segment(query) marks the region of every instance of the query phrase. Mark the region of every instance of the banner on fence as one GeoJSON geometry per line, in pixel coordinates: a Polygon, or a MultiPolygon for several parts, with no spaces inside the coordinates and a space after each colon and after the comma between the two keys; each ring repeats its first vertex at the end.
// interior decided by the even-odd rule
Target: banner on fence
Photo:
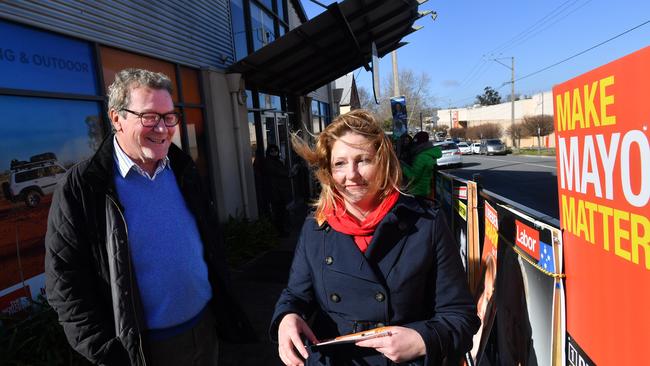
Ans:
{"type": "Polygon", "coordinates": [[[650,85],[650,46],[577,77],[553,88],[558,172],[558,191],[561,227],[564,231],[565,253],[567,338],[566,360],[568,365],[615,364],[638,364],[644,362],[642,356],[650,343],[650,255],[650,158],[649,130],[650,126],[650,105],[647,91],[650,85]]]}
{"type": "Polygon", "coordinates": [[[393,137],[397,138],[408,132],[408,125],[406,105],[405,96],[400,96],[390,98],[392,117],[393,115],[393,137]]]}
{"type": "Polygon", "coordinates": [[[485,233],[479,271],[481,274],[475,293],[478,315],[481,321],[481,325],[478,331],[474,336],[472,349],[470,353],[473,364],[478,364],[482,357],[488,340],[491,333],[496,311],[495,298],[496,300],[495,289],[497,274],[497,254],[498,232],[498,215],[496,210],[490,205],[488,201],[484,202],[485,233]]]}
{"type": "Polygon", "coordinates": [[[564,295],[561,278],[561,235],[558,229],[534,219],[512,208],[497,204],[499,228],[499,235],[496,298],[497,313],[497,339],[499,359],[503,364],[518,364],[561,365],[564,335],[563,301],[564,295]]]}

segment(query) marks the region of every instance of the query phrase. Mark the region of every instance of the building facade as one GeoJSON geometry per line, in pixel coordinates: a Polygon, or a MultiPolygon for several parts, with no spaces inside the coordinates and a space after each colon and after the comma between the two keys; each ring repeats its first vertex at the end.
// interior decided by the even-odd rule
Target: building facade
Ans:
{"type": "Polygon", "coordinates": [[[197,0],[189,2],[174,0],[85,1],[73,0],[54,2],[0,1],[0,103],[5,117],[0,130],[0,312],[11,313],[19,310],[43,290],[44,235],[51,197],[58,181],[72,165],[90,157],[111,131],[107,113],[106,89],[118,71],[127,68],[144,68],[167,74],[174,84],[173,102],[183,117],[173,141],[193,158],[216,206],[220,220],[225,221],[230,215],[256,218],[265,204],[258,196],[265,182],[256,172],[255,162],[271,144],[279,146],[285,168],[300,172],[287,183],[291,201],[305,200],[316,192],[314,181],[291,149],[290,138],[294,131],[306,138],[322,131],[335,114],[331,81],[369,62],[371,43],[375,43],[380,57],[403,45],[401,38],[413,31],[412,24],[420,15],[417,0],[385,3],[380,0],[348,0],[330,5],[321,15],[309,22],[299,0],[197,0]]]}
{"type": "MultiPolygon", "coordinates": [[[[205,0],[188,3],[164,0],[155,2],[74,1],[46,3],[0,2],[0,104],[5,112],[4,122],[0,126],[0,181],[3,191],[0,201],[0,311],[13,313],[25,305],[28,294],[35,298],[42,290],[43,243],[50,201],[57,182],[72,165],[91,156],[111,130],[106,109],[106,90],[117,71],[131,66],[166,73],[174,84],[173,104],[183,117],[173,141],[193,158],[218,210],[221,221],[240,214],[254,219],[259,213],[254,158],[270,144],[280,145],[285,163],[289,166],[295,162],[290,145],[289,134],[307,124],[309,131],[318,132],[331,120],[331,88],[327,85],[306,96],[267,94],[255,89],[247,89],[240,75],[227,73],[227,68],[240,59],[265,46],[307,20],[299,0],[205,0]]],[[[293,197],[309,196],[309,181],[290,182],[293,197]]]]}
{"type": "MultiPolygon", "coordinates": [[[[441,109],[437,111],[437,121],[433,122],[439,126],[447,126],[450,128],[456,128],[460,127],[467,128],[488,123],[494,123],[499,124],[502,128],[504,138],[505,132],[510,126],[512,122],[512,106],[511,102],[505,102],[496,105],[446,109],[441,109]]],[[[529,98],[515,101],[514,115],[516,124],[522,122],[523,118],[527,116],[543,115],[554,116],[552,91],[546,91],[533,95],[529,98]]],[[[537,138],[530,137],[521,139],[521,147],[537,146],[537,138]]],[[[554,147],[555,143],[554,134],[544,137],[542,144],[548,147],[554,147]]],[[[513,141],[508,141],[511,145],[513,141]]]]}

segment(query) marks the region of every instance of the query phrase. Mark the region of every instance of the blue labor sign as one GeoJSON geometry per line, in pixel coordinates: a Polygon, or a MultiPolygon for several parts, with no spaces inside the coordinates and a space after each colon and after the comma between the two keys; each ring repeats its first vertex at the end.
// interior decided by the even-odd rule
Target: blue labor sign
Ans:
{"type": "Polygon", "coordinates": [[[393,137],[397,138],[408,132],[406,103],[404,95],[397,97],[393,97],[390,99],[391,103],[391,108],[393,119],[393,137]]]}

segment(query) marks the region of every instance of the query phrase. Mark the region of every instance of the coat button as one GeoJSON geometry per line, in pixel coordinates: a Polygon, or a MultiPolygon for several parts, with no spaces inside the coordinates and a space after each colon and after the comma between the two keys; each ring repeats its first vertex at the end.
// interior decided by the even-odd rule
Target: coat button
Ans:
{"type": "Polygon", "coordinates": [[[333,258],[332,256],[328,256],[325,258],[325,262],[327,265],[331,265],[333,262],[333,258]]]}
{"type": "Polygon", "coordinates": [[[398,226],[399,230],[404,231],[407,229],[407,223],[402,221],[403,222],[399,222],[398,226]]]}
{"type": "Polygon", "coordinates": [[[376,293],[375,297],[376,301],[381,302],[383,302],[385,299],[385,295],[383,293],[379,292],[377,293],[376,293]]]}
{"type": "Polygon", "coordinates": [[[335,303],[337,303],[341,301],[341,299],[339,295],[335,293],[334,293],[330,295],[330,300],[335,303]]]}

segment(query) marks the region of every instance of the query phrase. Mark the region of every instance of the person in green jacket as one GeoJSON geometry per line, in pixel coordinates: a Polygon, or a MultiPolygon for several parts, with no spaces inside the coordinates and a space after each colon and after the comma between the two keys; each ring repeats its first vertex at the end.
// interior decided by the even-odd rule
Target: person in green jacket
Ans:
{"type": "Polygon", "coordinates": [[[437,159],[442,156],[442,152],[440,148],[432,145],[434,144],[429,140],[429,133],[422,131],[416,134],[413,139],[413,145],[411,155],[413,160],[410,166],[407,162],[401,161],[403,175],[408,179],[409,183],[406,188],[410,194],[417,196],[430,197],[431,191],[433,172],[437,159]]]}

